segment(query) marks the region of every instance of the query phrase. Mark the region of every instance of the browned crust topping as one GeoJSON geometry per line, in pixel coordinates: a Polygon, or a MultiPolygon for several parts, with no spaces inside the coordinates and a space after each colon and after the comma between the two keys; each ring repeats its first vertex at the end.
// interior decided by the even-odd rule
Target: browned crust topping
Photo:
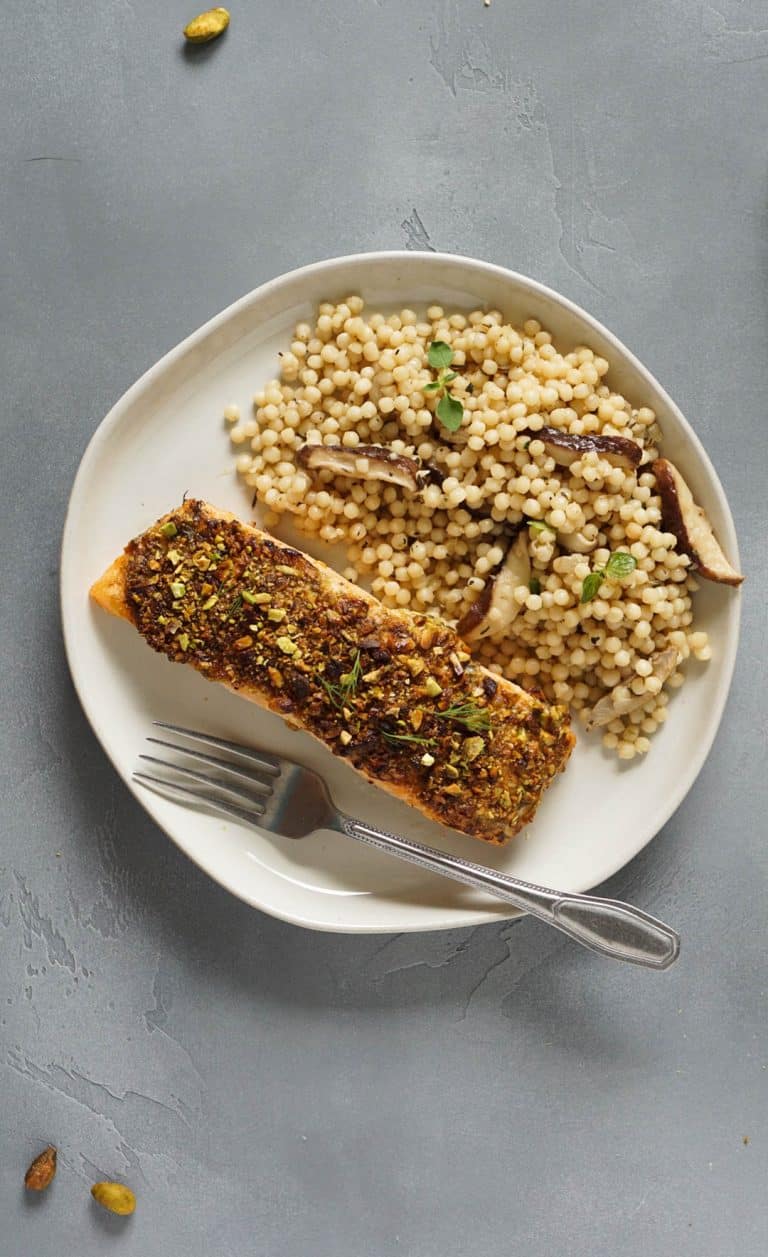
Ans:
{"type": "Polygon", "coordinates": [[[190,663],[209,678],[259,695],[265,704],[315,735],[369,777],[391,784],[444,824],[500,844],[531,819],[543,790],[566,762],[573,743],[566,712],[493,677],[469,657],[456,633],[439,621],[406,612],[389,611],[306,556],[237,521],[219,517],[198,501],[188,501],[126,547],[126,597],[135,625],[150,645],[174,661],[190,663]]]}

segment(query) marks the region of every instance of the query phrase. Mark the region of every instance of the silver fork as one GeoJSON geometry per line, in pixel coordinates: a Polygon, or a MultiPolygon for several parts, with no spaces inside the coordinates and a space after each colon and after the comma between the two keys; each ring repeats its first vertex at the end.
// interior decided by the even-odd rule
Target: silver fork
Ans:
{"type": "Polygon", "coordinates": [[[614,900],[544,888],[385,831],[341,813],[335,806],[323,779],[313,771],[291,761],[211,735],[162,722],[155,722],[156,728],[225,753],[217,755],[159,737],[147,738],[152,747],[174,756],[146,752],[139,757],[154,770],[134,772],[134,781],[173,801],[202,804],[246,824],[296,840],[323,830],[338,832],[427,870],[485,891],[554,926],[592,951],[650,968],[666,969],[677,959],[680,943],[678,934],[664,923],[632,906],[614,900]]]}

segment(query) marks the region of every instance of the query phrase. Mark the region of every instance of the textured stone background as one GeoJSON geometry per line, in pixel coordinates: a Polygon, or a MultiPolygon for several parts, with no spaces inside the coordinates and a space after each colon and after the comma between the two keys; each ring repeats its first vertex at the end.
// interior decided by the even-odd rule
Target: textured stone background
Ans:
{"type": "Polygon", "coordinates": [[[0,357],[4,442],[2,472],[0,971],[0,1252],[3,1257],[251,1257],[500,1257],[504,1255],[762,1257],[767,1244],[768,1044],[766,1036],[765,405],[768,14],[762,0],[537,3],[521,0],[266,0],[234,6],[233,28],[218,46],[189,55],[178,33],[195,8],[184,0],[5,4],[0,83],[0,357]],[[685,940],[680,965],[663,977],[598,961],[531,922],[439,935],[384,938],[313,936],[259,915],[212,885],[156,831],[114,775],[81,716],[63,660],[56,589],[57,549],[69,487],[84,446],[103,414],[141,371],[213,313],[263,280],[301,263],[342,252],[400,246],[472,253],[532,274],[579,301],[615,330],[658,375],[700,431],[733,501],[748,573],[743,641],[733,693],[715,749],[691,795],[653,845],[609,886],[678,925],[685,940]],[[93,1177],[119,1176],[136,1186],[140,1209],[126,1224],[97,1211],[87,1194],[93,1177]],[[46,1199],[25,1202],[20,1179],[29,1157],[48,1139],[60,1146],[60,1175],[46,1199]]]}

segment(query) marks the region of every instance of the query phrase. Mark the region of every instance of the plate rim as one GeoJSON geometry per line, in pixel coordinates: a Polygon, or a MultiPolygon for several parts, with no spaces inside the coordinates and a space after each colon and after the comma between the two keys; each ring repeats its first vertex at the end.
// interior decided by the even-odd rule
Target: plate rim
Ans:
{"type": "MultiPolygon", "coordinates": [[[[516,910],[445,908],[437,911],[452,919],[450,924],[409,920],[388,926],[318,920],[300,911],[287,911],[265,902],[214,870],[185,847],[163,822],[153,805],[154,800],[123,775],[97,712],[84,692],[73,658],[74,627],[65,592],[69,567],[69,540],[73,530],[77,499],[103,444],[107,442],[129,408],[173,363],[237,315],[284,284],[353,264],[413,262],[417,257],[452,266],[467,266],[497,279],[518,284],[583,321],[624,359],[664,401],[709,477],[724,520],[725,541],[735,566],[740,566],[738,539],[730,506],[716,469],[695,430],[661,383],[616,334],[576,302],[530,276],[492,262],[462,254],[400,250],[367,251],[321,259],[281,273],[261,283],[210,318],[165,353],[124,392],[97,425],[82,454],[68,497],[59,553],[59,600],[64,648],[71,679],[84,714],[115,771],[152,820],[196,866],[240,900],[280,920],[317,931],[359,934],[414,932],[471,927],[479,924],[519,919],[524,914],[516,910]]],[[[741,589],[735,589],[728,600],[729,650],[720,660],[716,689],[710,709],[709,735],[698,743],[676,790],[667,796],[660,810],[664,819],[652,821],[637,851],[600,876],[597,886],[624,868],[644,850],[676,812],[697,780],[720,728],[733,677],[738,648],[741,614],[741,589]]]]}

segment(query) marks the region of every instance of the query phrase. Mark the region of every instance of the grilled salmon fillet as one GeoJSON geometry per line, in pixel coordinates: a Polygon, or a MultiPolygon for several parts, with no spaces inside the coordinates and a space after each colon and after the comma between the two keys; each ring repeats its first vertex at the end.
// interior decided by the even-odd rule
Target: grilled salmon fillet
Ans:
{"type": "Polygon", "coordinates": [[[574,742],[565,708],[550,705],[474,662],[456,632],[439,620],[399,609],[388,609],[321,562],[203,502],[190,499],[133,540],[91,589],[91,597],[106,611],[130,621],[154,649],[284,717],[289,723],[310,733],[372,781],[443,824],[494,844],[503,844],[531,820],[546,787],[565,766],[574,742]]]}

